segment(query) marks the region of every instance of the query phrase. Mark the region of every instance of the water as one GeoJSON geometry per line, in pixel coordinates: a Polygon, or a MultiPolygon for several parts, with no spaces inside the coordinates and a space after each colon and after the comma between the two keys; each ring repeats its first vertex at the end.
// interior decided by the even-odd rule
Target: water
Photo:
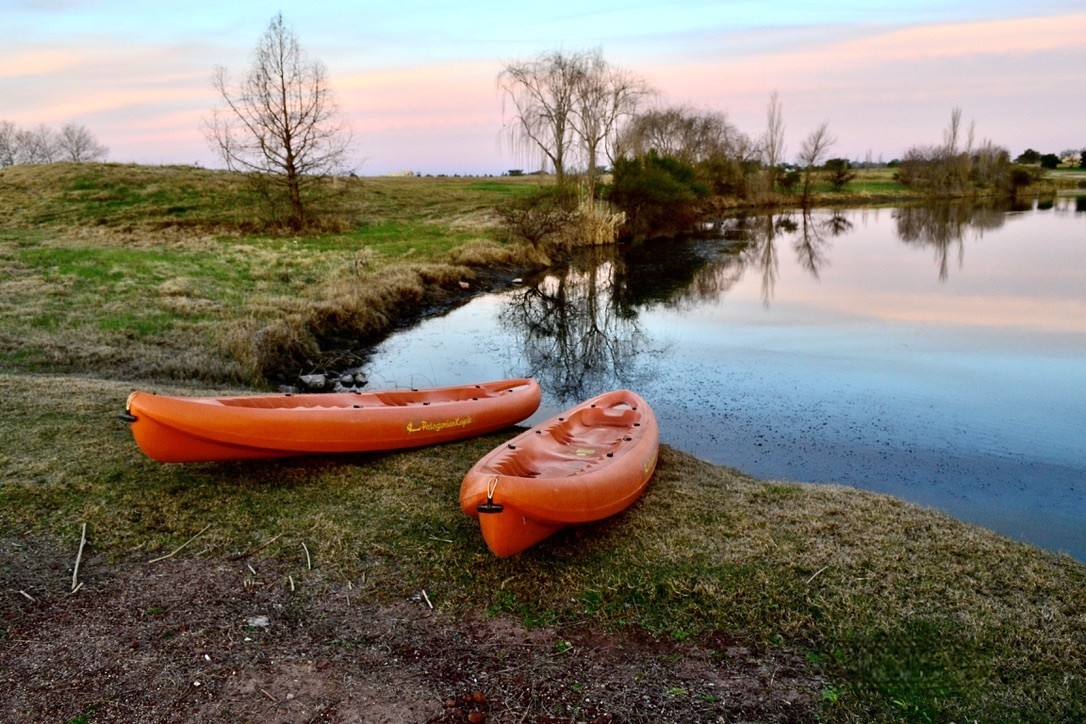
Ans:
{"type": "Polygon", "coordinates": [[[1081,199],[1061,199],[1055,204],[1013,210],[957,205],[744,217],[725,220],[712,230],[713,238],[621,250],[593,250],[564,269],[534,279],[508,293],[478,297],[466,306],[386,340],[365,367],[373,386],[429,386],[533,375],[544,387],[544,404],[530,422],[540,421],[575,402],[615,387],[635,388],[655,408],[663,441],[704,459],[763,478],[837,483],[888,493],[1086,561],[1086,208],[1081,199]]]}

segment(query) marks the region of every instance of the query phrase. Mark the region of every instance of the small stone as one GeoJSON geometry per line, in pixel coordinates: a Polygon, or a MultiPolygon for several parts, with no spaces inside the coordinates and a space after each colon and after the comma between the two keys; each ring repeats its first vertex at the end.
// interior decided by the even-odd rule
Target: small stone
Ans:
{"type": "Polygon", "coordinates": [[[299,380],[305,389],[314,390],[323,390],[327,383],[327,377],[323,374],[312,374],[310,375],[302,375],[299,380]]]}
{"type": "Polygon", "coordinates": [[[248,625],[251,627],[255,627],[266,628],[270,626],[270,620],[268,616],[255,616],[248,619],[248,625]]]}

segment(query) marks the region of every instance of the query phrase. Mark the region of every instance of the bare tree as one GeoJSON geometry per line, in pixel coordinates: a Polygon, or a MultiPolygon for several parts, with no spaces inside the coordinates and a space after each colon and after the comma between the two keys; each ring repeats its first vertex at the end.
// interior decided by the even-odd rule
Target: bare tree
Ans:
{"type": "Polygon", "coordinates": [[[10,121],[4,120],[0,122],[0,168],[14,165],[17,161],[18,139],[18,130],[14,123],[10,121]]]}
{"type": "Polygon", "coordinates": [[[804,167],[802,202],[805,207],[808,202],[814,169],[821,164],[830,147],[836,142],[836,138],[828,132],[828,122],[824,122],[804,139],[798,157],[799,164],[804,167]]]}
{"type": "Polygon", "coordinates": [[[225,68],[217,68],[212,81],[224,103],[206,123],[207,138],[230,169],[253,173],[257,179],[269,179],[284,191],[289,200],[289,226],[294,229],[302,228],[306,220],[304,199],[306,189],[322,176],[340,171],[350,142],[350,133],[341,119],[322,63],[307,56],[280,13],[274,17],[256,47],[253,62],[248,75],[236,85],[231,85],[225,68]]]}
{"type": "Polygon", "coordinates": [[[40,124],[37,128],[20,130],[16,134],[16,163],[27,164],[44,164],[51,163],[57,160],[57,139],[56,132],[44,124],[40,124]]]}
{"type": "Polygon", "coordinates": [[[952,189],[959,192],[967,187],[972,169],[972,152],[975,136],[975,122],[971,122],[965,148],[959,149],[959,137],[961,133],[961,109],[956,107],[952,110],[951,121],[948,127],[944,132],[943,156],[946,161],[948,171],[950,175],[949,184],[952,189]]]}
{"type": "Polygon", "coordinates": [[[526,61],[508,63],[498,76],[498,86],[503,98],[504,133],[513,149],[552,168],[561,184],[574,164],[585,164],[591,198],[602,158],[614,161],[619,127],[622,121],[635,113],[642,98],[652,92],[646,83],[634,74],[609,65],[599,49],[570,53],[559,51],[540,54],[526,61]]]}
{"type": "Polygon", "coordinates": [[[56,138],[56,148],[61,159],[78,163],[84,163],[104,160],[108,153],[108,148],[98,142],[86,127],[73,123],[65,124],[56,138]]]}
{"type": "Polygon", "coordinates": [[[632,73],[610,66],[604,59],[599,49],[581,56],[579,77],[574,87],[572,112],[570,117],[574,138],[582,154],[586,169],[589,199],[594,199],[601,153],[613,163],[618,129],[622,120],[634,115],[641,99],[650,92],[646,83],[632,73]]]}
{"type": "Polygon", "coordinates": [[[571,144],[573,131],[571,121],[576,87],[581,78],[583,61],[581,55],[554,51],[536,56],[525,61],[512,61],[499,73],[497,82],[503,98],[503,115],[510,114],[502,128],[514,150],[531,158],[538,154],[546,165],[548,161],[561,184],[567,169],[567,154],[571,144]]]}
{"type": "Polygon", "coordinates": [[[960,108],[953,108],[950,123],[943,133],[943,142],[941,146],[912,147],[903,154],[898,176],[904,184],[925,188],[938,195],[951,196],[968,195],[983,187],[1006,190],[1013,188],[1014,180],[1011,172],[1010,153],[986,139],[978,145],[975,140],[975,123],[971,123],[963,146],[961,142],[962,128],[960,108]]]}
{"type": "Polygon", "coordinates": [[[763,143],[763,152],[768,178],[768,185],[770,193],[776,189],[776,181],[779,171],[779,165],[784,159],[784,128],[782,109],[778,94],[775,89],[771,94],[767,112],[767,128],[763,143]]]}

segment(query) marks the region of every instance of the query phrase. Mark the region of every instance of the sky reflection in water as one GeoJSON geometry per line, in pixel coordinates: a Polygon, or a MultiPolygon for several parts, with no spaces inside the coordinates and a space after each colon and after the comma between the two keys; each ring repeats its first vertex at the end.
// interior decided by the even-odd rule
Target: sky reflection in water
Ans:
{"type": "Polygon", "coordinates": [[[1086,214],[1074,198],[1050,206],[1013,210],[953,205],[745,217],[724,221],[713,239],[586,254],[561,275],[549,274],[507,294],[482,296],[464,307],[390,339],[377,349],[366,368],[374,387],[443,385],[508,376],[534,375],[544,387],[544,405],[529,422],[539,421],[575,402],[613,387],[633,387],[649,401],[659,417],[663,441],[701,457],[764,478],[840,483],[895,495],[1086,561],[1086,214]]]}

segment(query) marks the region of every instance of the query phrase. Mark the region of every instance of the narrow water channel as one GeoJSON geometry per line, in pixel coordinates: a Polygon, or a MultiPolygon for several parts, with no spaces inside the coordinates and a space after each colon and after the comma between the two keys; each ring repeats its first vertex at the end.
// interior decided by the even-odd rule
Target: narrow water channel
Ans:
{"type": "Polygon", "coordinates": [[[725,219],[708,230],[712,237],[621,249],[596,249],[505,294],[482,296],[447,315],[398,334],[379,346],[365,368],[373,387],[446,385],[509,376],[535,376],[544,387],[544,404],[531,423],[608,388],[630,387],[646,398],[659,416],[662,440],[701,458],[763,478],[837,483],[888,493],[1086,561],[1086,206],[1080,198],[1021,208],[951,205],[786,213],[725,219]]]}

